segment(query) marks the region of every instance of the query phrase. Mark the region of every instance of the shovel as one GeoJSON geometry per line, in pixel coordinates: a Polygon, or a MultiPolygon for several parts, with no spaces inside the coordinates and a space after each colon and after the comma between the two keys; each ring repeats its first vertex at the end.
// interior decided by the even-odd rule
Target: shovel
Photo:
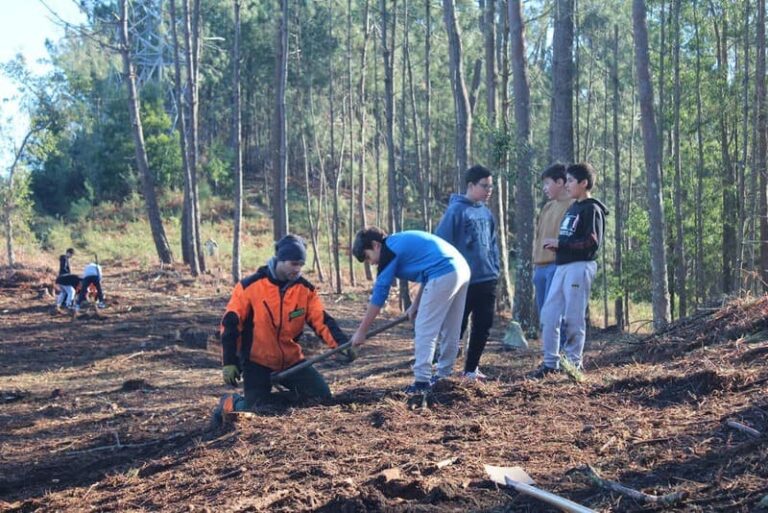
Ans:
{"type": "MultiPolygon", "coordinates": [[[[352,348],[351,341],[350,341],[326,352],[303,361],[281,372],[273,372],[270,377],[272,385],[281,383],[286,378],[314,364],[324,360],[337,353],[352,348]]],[[[408,319],[408,315],[403,315],[380,326],[371,330],[366,335],[366,340],[391,328],[403,322],[408,319]]]]}
{"type": "Polygon", "coordinates": [[[536,487],[531,477],[520,466],[512,467],[499,467],[485,464],[484,467],[486,472],[491,480],[503,486],[510,486],[518,492],[535,498],[568,513],[597,513],[591,509],[569,500],[536,487]]]}

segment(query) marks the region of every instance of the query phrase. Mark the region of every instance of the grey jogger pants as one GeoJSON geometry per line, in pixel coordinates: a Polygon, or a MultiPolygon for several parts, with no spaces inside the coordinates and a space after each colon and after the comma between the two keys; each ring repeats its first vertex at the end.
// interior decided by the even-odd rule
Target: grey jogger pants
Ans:
{"type": "Polygon", "coordinates": [[[458,353],[460,332],[469,280],[471,274],[467,264],[462,259],[456,271],[441,276],[426,283],[423,290],[415,323],[415,353],[414,374],[416,382],[429,382],[432,374],[432,362],[438,338],[440,339],[440,356],[438,362],[437,376],[443,377],[451,375],[458,353]]]}
{"type": "Polygon", "coordinates": [[[544,357],[543,362],[547,367],[559,368],[560,337],[561,321],[564,325],[566,333],[565,342],[563,349],[568,360],[577,367],[581,366],[586,332],[586,323],[585,316],[591,289],[591,285],[596,273],[596,261],[578,261],[557,266],[546,300],[541,312],[541,331],[544,357]]]}

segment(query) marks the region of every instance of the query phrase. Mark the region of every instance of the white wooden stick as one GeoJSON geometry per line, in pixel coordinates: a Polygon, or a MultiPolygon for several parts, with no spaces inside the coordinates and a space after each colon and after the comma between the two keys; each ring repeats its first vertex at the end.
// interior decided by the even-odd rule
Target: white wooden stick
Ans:
{"type": "Polygon", "coordinates": [[[557,495],[543,490],[534,486],[510,479],[509,477],[505,477],[506,484],[512,487],[519,492],[538,499],[569,513],[596,513],[595,510],[586,507],[557,495]]]}

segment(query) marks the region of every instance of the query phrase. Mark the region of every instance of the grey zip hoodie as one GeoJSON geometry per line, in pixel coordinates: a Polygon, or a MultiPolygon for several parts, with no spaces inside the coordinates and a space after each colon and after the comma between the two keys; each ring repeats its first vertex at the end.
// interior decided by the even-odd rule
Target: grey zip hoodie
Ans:
{"type": "Polygon", "coordinates": [[[446,211],[436,229],[435,234],[452,244],[464,257],[468,263],[471,270],[470,284],[479,283],[498,279],[500,271],[499,254],[495,220],[490,210],[481,202],[476,203],[469,200],[464,194],[452,194],[446,211]]]}

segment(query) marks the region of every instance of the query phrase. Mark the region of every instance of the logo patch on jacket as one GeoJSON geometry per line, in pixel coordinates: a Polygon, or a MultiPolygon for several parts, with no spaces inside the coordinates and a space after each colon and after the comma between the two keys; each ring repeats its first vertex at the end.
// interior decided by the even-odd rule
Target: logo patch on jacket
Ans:
{"type": "Polygon", "coordinates": [[[297,308],[297,309],[289,313],[289,320],[292,320],[305,314],[305,309],[301,308],[297,308]]]}

